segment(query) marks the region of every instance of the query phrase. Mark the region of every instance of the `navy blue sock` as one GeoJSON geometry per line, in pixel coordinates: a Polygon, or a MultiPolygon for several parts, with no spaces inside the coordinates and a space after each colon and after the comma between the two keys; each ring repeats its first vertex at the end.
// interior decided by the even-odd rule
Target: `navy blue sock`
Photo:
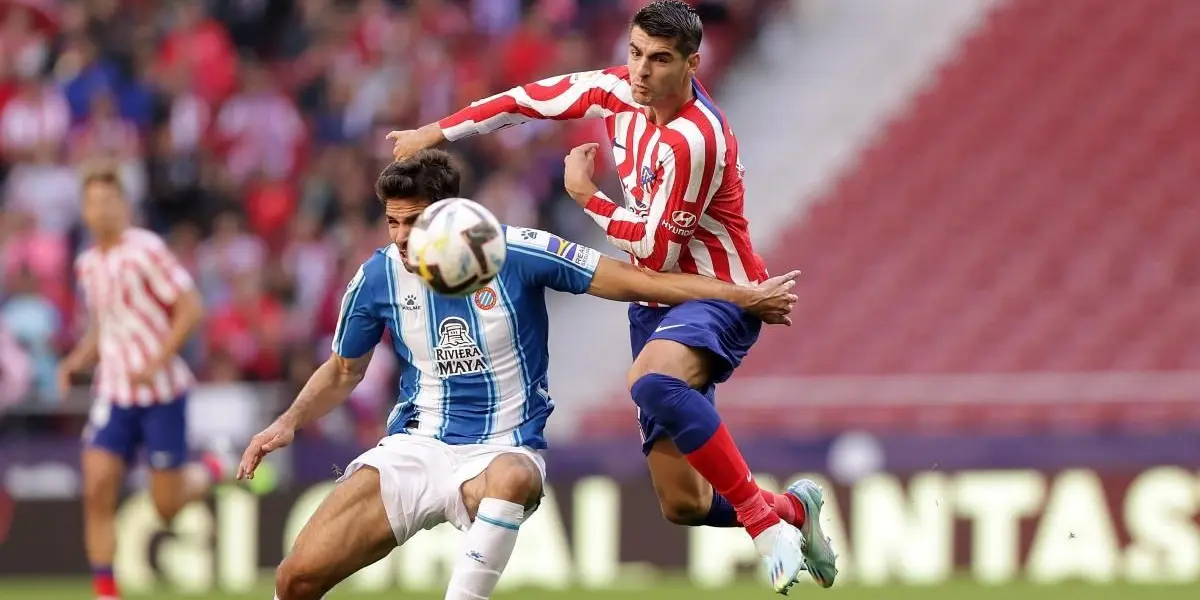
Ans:
{"type": "Polygon", "coordinates": [[[690,454],[703,446],[714,434],[721,425],[720,417],[712,403],[701,393],[692,389],[681,379],[652,372],[639,378],[631,388],[631,395],[639,408],[654,418],[670,436],[681,453],[690,454]]]}
{"type": "Polygon", "coordinates": [[[723,528],[742,527],[735,510],[733,506],[729,501],[714,490],[711,507],[707,515],[701,524],[706,526],[723,528]]]}
{"type": "Polygon", "coordinates": [[[653,373],[642,376],[631,387],[631,395],[639,408],[654,419],[670,437],[692,467],[711,483],[715,490],[712,505],[702,524],[723,527],[743,526],[753,538],[781,520],[770,504],[766,502],[761,490],[753,481],[750,470],[710,400],[678,378],[653,373]]]}

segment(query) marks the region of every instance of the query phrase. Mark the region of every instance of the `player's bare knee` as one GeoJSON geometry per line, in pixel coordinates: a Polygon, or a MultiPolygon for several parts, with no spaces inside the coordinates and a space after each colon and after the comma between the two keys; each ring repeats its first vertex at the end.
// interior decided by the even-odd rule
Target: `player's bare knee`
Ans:
{"type": "Polygon", "coordinates": [[[118,482],[106,477],[89,477],[84,479],[81,492],[83,504],[86,510],[104,512],[116,510],[118,482]]]}
{"type": "Polygon", "coordinates": [[[539,469],[528,457],[515,453],[505,453],[495,458],[486,470],[487,475],[484,493],[486,497],[501,499],[520,504],[528,508],[536,505],[542,494],[542,479],[539,469]]]}
{"type": "Polygon", "coordinates": [[[664,518],[673,524],[689,526],[704,524],[710,507],[698,499],[684,496],[660,498],[660,510],[664,518]]]}
{"type": "Polygon", "coordinates": [[[635,383],[644,376],[650,374],[660,374],[676,378],[685,382],[690,387],[698,389],[704,386],[708,380],[708,360],[703,350],[692,348],[670,340],[651,340],[642,350],[634,361],[627,375],[627,386],[631,391],[635,383]]]}
{"type": "Polygon", "coordinates": [[[319,600],[326,590],[324,576],[317,569],[313,568],[313,563],[302,556],[292,554],[285,558],[276,570],[276,594],[280,600],[319,600]]]}
{"type": "Polygon", "coordinates": [[[164,524],[170,524],[182,508],[181,504],[173,498],[158,496],[152,497],[152,502],[156,512],[164,524]]]}

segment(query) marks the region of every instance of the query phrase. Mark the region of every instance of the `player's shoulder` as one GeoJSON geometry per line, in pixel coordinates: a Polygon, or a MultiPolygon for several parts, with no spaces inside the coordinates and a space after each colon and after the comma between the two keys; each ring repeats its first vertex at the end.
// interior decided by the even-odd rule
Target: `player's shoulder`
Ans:
{"type": "Polygon", "coordinates": [[[147,229],[139,228],[128,228],[122,236],[122,244],[132,247],[150,249],[157,249],[166,247],[165,241],[156,233],[147,229]]]}
{"type": "Polygon", "coordinates": [[[572,263],[579,266],[593,265],[598,258],[598,251],[565,239],[557,235],[540,229],[510,226],[504,226],[506,241],[510,258],[519,261],[540,257],[556,259],[564,263],[572,263]]]}
{"type": "Polygon", "coordinates": [[[665,128],[663,141],[673,145],[686,144],[693,147],[718,144],[727,134],[726,120],[723,114],[700,84],[696,82],[693,89],[695,101],[690,104],[673,120],[665,128]]]}
{"type": "Polygon", "coordinates": [[[567,77],[568,83],[573,86],[582,85],[613,91],[623,87],[627,89],[630,87],[630,78],[627,66],[615,66],[610,68],[571,73],[567,77]]]}
{"type": "Polygon", "coordinates": [[[374,279],[383,276],[393,261],[400,262],[401,258],[394,244],[390,244],[383,247],[377,248],[367,259],[362,262],[358,271],[363,277],[374,279]]]}
{"type": "Polygon", "coordinates": [[[388,267],[390,259],[388,255],[389,247],[378,248],[375,252],[360,264],[358,268],[346,284],[347,293],[357,289],[365,288],[369,290],[373,287],[373,281],[386,276],[385,271],[388,267]]]}
{"type": "Polygon", "coordinates": [[[566,243],[563,239],[543,230],[532,228],[507,225],[502,225],[505,237],[506,244],[509,248],[528,249],[548,250],[566,243]]]}
{"type": "Polygon", "coordinates": [[[616,65],[600,71],[605,74],[627,82],[630,80],[630,73],[627,65],[616,65]]]}
{"type": "Polygon", "coordinates": [[[83,272],[91,268],[91,267],[99,257],[99,252],[94,246],[83,250],[74,258],[74,266],[77,272],[83,272]]]}

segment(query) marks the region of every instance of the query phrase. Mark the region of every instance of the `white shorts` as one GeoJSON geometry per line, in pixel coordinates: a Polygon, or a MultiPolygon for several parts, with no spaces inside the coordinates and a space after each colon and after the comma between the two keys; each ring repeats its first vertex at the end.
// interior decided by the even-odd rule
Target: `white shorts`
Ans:
{"type": "MultiPolygon", "coordinates": [[[[379,472],[381,495],[389,522],[398,543],[402,544],[419,531],[447,522],[461,530],[467,530],[471,520],[462,499],[461,486],[484,471],[497,456],[506,453],[516,453],[526,456],[538,467],[544,488],[547,470],[543,458],[531,448],[483,444],[451,445],[436,439],[407,434],[393,434],[383,439],[377,446],[366,451],[349,464],[338,482],[343,481],[363,466],[373,467],[379,472]]],[[[534,512],[535,507],[526,512],[526,518],[534,512]]]]}

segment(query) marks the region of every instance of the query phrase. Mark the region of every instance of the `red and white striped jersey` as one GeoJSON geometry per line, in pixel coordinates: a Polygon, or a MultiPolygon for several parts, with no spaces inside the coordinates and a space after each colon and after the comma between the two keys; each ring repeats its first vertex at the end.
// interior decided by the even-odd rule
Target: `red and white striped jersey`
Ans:
{"type": "Polygon", "coordinates": [[[97,400],[123,406],[142,406],[170,402],[184,394],[193,382],[193,375],[181,358],[174,356],[167,366],[155,375],[153,385],[133,385],[131,375],[139,371],[160,352],[170,329],[172,306],[180,294],[195,288],[191,277],[156,234],[142,229],[128,229],[118,245],[103,251],[94,247],[84,252],[76,259],[75,268],[93,324],[99,329],[99,363],[96,376],[97,400]]]}
{"type": "Polygon", "coordinates": [[[763,260],[753,251],[748,224],[743,214],[744,203],[743,168],[738,157],[738,144],[722,113],[698,81],[693,81],[693,99],[664,127],[651,122],[647,108],[634,102],[627,67],[621,66],[604,70],[560,76],[521,86],[476,102],[439,122],[445,137],[451,141],[537,119],[605,118],[625,201],[623,208],[599,192],[586,204],[585,211],[605,230],[609,241],[632,256],[635,263],[659,271],[675,271],[702,275],[737,284],[757,283],[768,277],[763,260]]]}

